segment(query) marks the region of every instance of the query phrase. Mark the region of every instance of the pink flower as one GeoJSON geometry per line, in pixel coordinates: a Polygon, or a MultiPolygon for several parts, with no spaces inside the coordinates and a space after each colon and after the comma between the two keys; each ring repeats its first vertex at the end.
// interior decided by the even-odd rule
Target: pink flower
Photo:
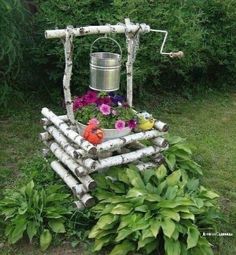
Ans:
{"type": "Polygon", "coordinates": [[[99,125],[100,122],[99,122],[97,118],[93,118],[88,121],[88,126],[90,124],[99,125]]]}
{"type": "Polygon", "coordinates": [[[120,131],[124,129],[125,127],[125,121],[121,120],[117,120],[115,123],[115,128],[120,131]]]}
{"type": "Polygon", "coordinates": [[[109,115],[111,112],[111,107],[110,106],[106,104],[102,104],[99,108],[100,112],[104,115],[109,115]]]}
{"type": "Polygon", "coordinates": [[[73,111],[75,111],[80,108],[84,106],[83,99],[81,97],[77,97],[77,99],[76,97],[73,103],[73,111]]]}
{"type": "Polygon", "coordinates": [[[89,91],[85,94],[84,99],[85,103],[88,104],[95,103],[97,100],[97,93],[94,91],[89,91]]]}

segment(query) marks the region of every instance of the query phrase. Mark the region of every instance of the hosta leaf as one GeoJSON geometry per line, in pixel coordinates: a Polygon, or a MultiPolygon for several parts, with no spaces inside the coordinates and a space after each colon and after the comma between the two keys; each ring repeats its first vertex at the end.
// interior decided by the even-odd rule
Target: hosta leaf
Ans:
{"type": "Polygon", "coordinates": [[[156,219],[155,219],[151,221],[151,224],[150,229],[152,234],[156,239],[157,234],[158,235],[161,224],[160,220],[156,219]]]}
{"type": "Polygon", "coordinates": [[[192,179],[188,180],[187,184],[187,188],[191,191],[195,191],[199,186],[199,179],[192,179]]]}
{"type": "Polygon", "coordinates": [[[165,188],[166,188],[167,184],[166,180],[165,180],[159,184],[157,188],[157,194],[161,195],[161,194],[165,188]]]}
{"type": "Polygon", "coordinates": [[[8,241],[13,244],[17,242],[17,241],[23,237],[23,234],[26,229],[27,225],[26,219],[25,218],[20,216],[21,217],[16,217],[14,220],[14,230],[12,231],[8,237],[8,241]]]}
{"type": "Polygon", "coordinates": [[[97,226],[99,225],[95,225],[91,230],[88,237],[91,238],[96,238],[96,237],[99,233],[103,231],[104,230],[102,230],[97,226]]]}
{"type": "Polygon", "coordinates": [[[144,196],[146,193],[145,189],[131,188],[128,192],[126,197],[129,198],[136,198],[140,196],[144,196]]]}
{"type": "Polygon", "coordinates": [[[122,203],[124,204],[119,204],[114,207],[111,212],[113,214],[124,215],[129,214],[132,210],[132,204],[126,203],[122,203]]]}
{"type": "Polygon", "coordinates": [[[157,207],[160,208],[175,208],[179,206],[188,206],[193,205],[193,203],[190,199],[186,198],[176,198],[173,200],[163,200],[158,203],[157,207]]]}
{"type": "Polygon", "coordinates": [[[141,177],[139,173],[139,170],[134,168],[128,168],[126,171],[128,177],[130,182],[133,186],[137,188],[144,189],[145,187],[145,186],[141,177]]]}
{"type": "Polygon", "coordinates": [[[52,240],[52,236],[49,230],[48,229],[44,229],[43,233],[40,236],[40,247],[42,251],[45,251],[49,246],[52,240]]]}
{"type": "Polygon", "coordinates": [[[178,240],[174,240],[166,237],[164,237],[165,242],[164,247],[166,254],[167,255],[181,255],[181,251],[180,242],[178,240]]]}
{"type": "Polygon", "coordinates": [[[135,219],[136,221],[136,215],[132,214],[128,215],[122,216],[120,218],[120,224],[118,228],[118,230],[119,230],[125,227],[130,225],[135,219]]]}
{"type": "Polygon", "coordinates": [[[171,143],[171,145],[183,142],[187,139],[183,138],[182,138],[178,136],[168,136],[167,139],[170,145],[171,143]]]}
{"type": "Polygon", "coordinates": [[[172,210],[168,209],[161,209],[160,212],[161,215],[165,217],[167,217],[174,220],[178,222],[180,220],[180,216],[179,213],[176,212],[172,210]]]}
{"type": "MultiPolygon", "coordinates": [[[[172,239],[177,240],[178,240],[179,236],[179,232],[176,227],[175,230],[173,234],[172,235],[172,239]]],[[[181,255],[182,255],[182,254],[181,253],[181,255]]]]}
{"type": "Polygon", "coordinates": [[[95,251],[100,251],[105,244],[109,243],[114,236],[112,235],[109,235],[105,236],[99,239],[97,238],[95,239],[94,250],[95,251]]]}
{"type": "Polygon", "coordinates": [[[48,223],[51,228],[53,232],[58,233],[64,233],[66,232],[65,227],[62,221],[60,220],[50,220],[48,223]]]}
{"type": "Polygon", "coordinates": [[[155,171],[151,169],[147,171],[144,171],[143,175],[145,183],[148,184],[151,177],[154,176],[155,176],[155,171]]]}
{"type": "Polygon", "coordinates": [[[194,221],[195,219],[195,218],[194,214],[190,213],[187,213],[181,212],[181,218],[184,219],[190,219],[194,221]]]}
{"type": "Polygon", "coordinates": [[[33,237],[37,234],[38,228],[38,224],[36,222],[32,221],[30,222],[28,222],[27,227],[27,234],[29,238],[30,242],[31,242],[33,237]]]}
{"type": "Polygon", "coordinates": [[[153,242],[155,239],[154,237],[150,237],[145,239],[140,239],[138,242],[138,246],[137,250],[139,250],[139,249],[144,247],[145,246],[149,243],[153,242]]]}
{"type": "Polygon", "coordinates": [[[153,239],[155,240],[151,242],[147,244],[146,244],[144,248],[146,252],[146,254],[151,254],[156,248],[157,250],[158,244],[158,240],[157,239],[153,239]]]}
{"type": "Polygon", "coordinates": [[[122,171],[118,171],[118,180],[128,185],[130,184],[129,178],[128,177],[125,171],[121,170],[122,171]]]}
{"type": "Polygon", "coordinates": [[[101,229],[102,229],[107,226],[116,221],[117,221],[118,217],[116,215],[109,214],[101,216],[96,225],[101,229]]]}
{"type": "Polygon", "coordinates": [[[125,191],[125,187],[123,183],[121,182],[114,181],[116,182],[114,182],[110,180],[107,180],[107,182],[111,190],[112,189],[115,193],[119,194],[121,193],[122,195],[125,191]]]}
{"type": "Polygon", "coordinates": [[[176,158],[174,154],[170,154],[166,156],[165,159],[166,162],[170,170],[173,171],[176,163],[176,158]]]}
{"type": "Polygon", "coordinates": [[[191,155],[192,153],[192,152],[188,145],[183,143],[179,144],[176,144],[171,148],[175,148],[177,150],[182,150],[191,155]]]}
{"type": "Polygon", "coordinates": [[[109,255],[125,255],[129,253],[130,252],[135,250],[135,246],[134,243],[131,242],[127,240],[126,240],[121,243],[115,246],[109,255]]]}
{"type": "Polygon", "coordinates": [[[29,196],[27,197],[31,197],[33,192],[34,184],[33,180],[31,181],[27,184],[25,188],[25,193],[29,196]]]}
{"type": "Polygon", "coordinates": [[[156,176],[158,180],[162,180],[167,175],[167,171],[166,167],[162,164],[162,165],[158,167],[155,171],[156,176]]]}
{"type": "Polygon", "coordinates": [[[135,231],[131,228],[124,228],[119,231],[117,236],[115,240],[117,242],[119,242],[123,240],[132,233],[135,231]]]}
{"type": "Polygon", "coordinates": [[[212,191],[208,191],[207,189],[207,191],[203,193],[204,197],[205,197],[212,199],[217,198],[220,196],[218,194],[212,191]]]}
{"type": "Polygon", "coordinates": [[[152,193],[154,194],[148,193],[147,193],[145,197],[145,201],[146,200],[150,202],[157,202],[161,201],[161,197],[157,194],[152,193]]]}
{"type": "Polygon", "coordinates": [[[175,171],[166,178],[167,184],[171,186],[172,186],[176,185],[179,181],[181,176],[181,171],[179,170],[177,170],[175,171]]]}
{"type": "Polygon", "coordinates": [[[143,212],[147,212],[148,210],[148,206],[147,205],[143,205],[141,206],[135,207],[135,211],[143,212]]]}
{"type": "Polygon", "coordinates": [[[170,186],[168,187],[164,196],[164,198],[169,199],[173,199],[177,196],[178,186],[176,185],[172,186],[170,186]]]}
{"type": "MultiPolygon", "coordinates": [[[[101,174],[97,174],[94,179],[95,179],[96,182],[98,187],[102,189],[107,189],[108,187],[108,185],[105,177],[103,177],[105,176],[101,174]]],[[[122,172],[121,170],[120,172],[122,172]]]]}
{"type": "Polygon", "coordinates": [[[170,238],[171,238],[171,237],[174,232],[175,228],[175,223],[170,219],[166,218],[165,217],[163,221],[161,221],[161,225],[164,235],[170,238]]]}
{"type": "Polygon", "coordinates": [[[149,228],[142,230],[141,240],[142,239],[143,240],[149,237],[153,237],[154,236],[150,228],[149,228]]]}
{"type": "Polygon", "coordinates": [[[189,249],[196,246],[197,245],[200,234],[197,228],[195,227],[189,227],[188,230],[187,245],[187,249],[189,249]]]}

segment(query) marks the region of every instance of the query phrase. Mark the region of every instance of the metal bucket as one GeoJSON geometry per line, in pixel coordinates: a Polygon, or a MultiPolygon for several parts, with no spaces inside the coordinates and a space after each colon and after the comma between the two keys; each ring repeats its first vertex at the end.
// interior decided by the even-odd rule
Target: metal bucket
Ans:
{"type": "Polygon", "coordinates": [[[120,46],[117,41],[109,37],[101,37],[97,39],[96,39],[91,46],[90,53],[90,88],[94,90],[101,91],[114,91],[119,89],[120,81],[120,71],[121,65],[122,51],[120,46]],[[117,44],[120,50],[120,54],[108,52],[92,52],[92,48],[95,42],[96,42],[101,39],[107,39],[111,40],[117,44]]]}

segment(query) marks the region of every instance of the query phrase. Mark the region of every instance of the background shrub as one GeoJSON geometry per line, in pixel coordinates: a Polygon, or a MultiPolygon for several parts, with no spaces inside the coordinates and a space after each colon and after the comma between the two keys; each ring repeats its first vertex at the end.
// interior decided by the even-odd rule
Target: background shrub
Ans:
{"type": "MultiPolygon", "coordinates": [[[[70,0],[66,1],[58,0],[37,0],[38,10],[35,16],[36,37],[37,47],[33,49],[32,53],[35,63],[43,75],[41,80],[43,84],[47,84],[47,89],[61,88],[64,63],[63,48],[60,40],[46,40],[43,35],[45,29],[64,28],[69,24],[76,26],[93,25],[122,22],[126,16],[134,22],[144,22],[153,28],[169,30],[169,38],[166,45],[166,51],[184,50],[185,58],[181,60],[174,60],[160,55],[159,51],[162,38],[160,34],[151,33],[141,37],[140,49],[135,64],[135,92],[141,95],[147,90],[151,91],[159,88],[185,92],[185,94],[210,86],[214,88],[223,86],[232,82],[235,76],[235,64],[236,54],[232,46],[235,44],[236,37],[233,31],[236,21],[236,4],[231,0],[222,1],[218,0],[206,1],[167,1],[119,0],[88,0],[80,1],[70,0]]],[[[98,36],[79,37],[75,41],[73,79],[73,89],[83,91],[89,85],[89,49],[91,42],[98,36]]],[[[124,52],[126,52],[124,35],[114,35],[123,47],[124,52]]],[[[125,86],[124,75],[121,83],[125,86]]],[[[125,64],[122,69],[125,71],[125,64]]]]}

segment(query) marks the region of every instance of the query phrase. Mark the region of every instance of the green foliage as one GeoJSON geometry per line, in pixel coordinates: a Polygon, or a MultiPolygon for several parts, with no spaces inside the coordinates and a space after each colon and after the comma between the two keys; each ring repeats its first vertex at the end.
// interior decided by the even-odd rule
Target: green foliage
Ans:
{"type": "Polygon", "coordinates": [[[98,184],[98,187],[94,194],[98,200],[98,204],[91,209],[96,213],[98,220],[96,224],[90,232],[89,237],[95,239],[94,250],[97,251],[108,245],[112,245],[113,249],[109,255],[120,254],[126,254],[130,251],[138,251],[142,254],[150,254],[157,250],[168,255],[181,255],[179,254],[200,255],[213,254],[210,245],[206,239],[202,237],[200,232],[202,228],[214,227],[216,218],[202,222],[200,220],[205,213],[212,211],[217,215],[216,202],[217,194],[208,190],[199,184],[198,179],[188,177],[185,170],[180,168],[166,169],[164,165],[141,173],[134,166],[130,165],[127,169],[121,169],[117,167],[112,168],[104,175],[99,174],[95,178],[98,184]]]}
{"type": "MultiPolygon", "coordinates": [[[[236,54],[234,48],[236,37],[232,30],[236,25],[236,1],[229,0],[223,1],[219,0],[207,1],[171,1],[111,0],[107,1],[101,0],[96,1],[92,0],[80,1],[70,0],[66,2],[62,0],[38,0],[38,12],[35,17],[35,22],[37,29],[37,48],[33,49],[34,60],[37,65],[44,73],[44,78],[49,77],[51,83],[58,84],[62,78],[64,63],[63,48],[59,40],[44,40],[43,35],[45,29],[64,28],[69,24],[76,26],[94,25],[123,22],[125,17],[129,17],[131,21],[149,24],[152,28],[169,30],[169,35],[166,46],[166,51],[184,50],[185,58],[178,60],[170,59],[165,56],[160,56],[159,49],[163,38],[161,34],[150,33],[146,35],[141,35],[140,46],[134,68],[134,90],[141,95],[151,90],[156,92],[156,88],[161,86],[166,89],[183,90],[187,96],[191,90],[201,90],[203,86],[222,87],[228,82],[234,81],[235,75],[236,54]]],[[[72,79],[73,88],[82,91],[89,85],[89,48],[91,43],[97,36],[86,36],[75,39],[73,78],[72,79]]],[[[126,56],[125,40],[124,35],[114,35],[122,46],[125,60],[126,56]]],[[[123,65],[122,85],[124,88],[124,77],[125,65],[123,65]]]]}
{"type": "Polygon", "coordinates": [[[23,62],[24,49],[25,45],[24,45],[27,40],[26,38],[27,32],[26,34],[27,29],[26,25],[29,25],[28,15],[25,7],[21,1],[17,0],[1,0],[0,3],[0,46],[0,78],[1,82],[0,91],[0,106],[6,107],[10,100],[12,101],[11,97],[22,96],[17,90],[17,88],[14,83],[16,83],[20,75],[20,66],[23,62]]]}
{"type": "Polygon", "coordinates": [[[199,174],[202,175],[202,171],[200,165],[196,163],[196,162],[192,160],[192,152],[190,147],[183,138],[176,136],[167,136],[168,143],[170,144],[170,148],[166,151],[164,153],[166,162],[170,171],[172,171],[177,168],[180,168],[185,171],[189,172],[193,175],[199,174]]]}
{"type": "Polygon", "coordinates": [[[8,239],[8,242],[13,244],[22,238],[26,233],[31,243],[33,237],[40,237],[40,245],[42,250],[47,249],[51,242],[53,234],[64,233],[66,232],[65,225],[65,219],[73,213],[73,209],[70,205],[72,199],[68,199],[70,195],[61,192],[63,186],[57,185],[50,185],[46,188],[36,188],[32,180],[28,184],[19,189],[10,189],[6,190],[3,198],[0,203],[0,214],[4,217],[6,226],[5,229],[5,235],[8,239]]]}

